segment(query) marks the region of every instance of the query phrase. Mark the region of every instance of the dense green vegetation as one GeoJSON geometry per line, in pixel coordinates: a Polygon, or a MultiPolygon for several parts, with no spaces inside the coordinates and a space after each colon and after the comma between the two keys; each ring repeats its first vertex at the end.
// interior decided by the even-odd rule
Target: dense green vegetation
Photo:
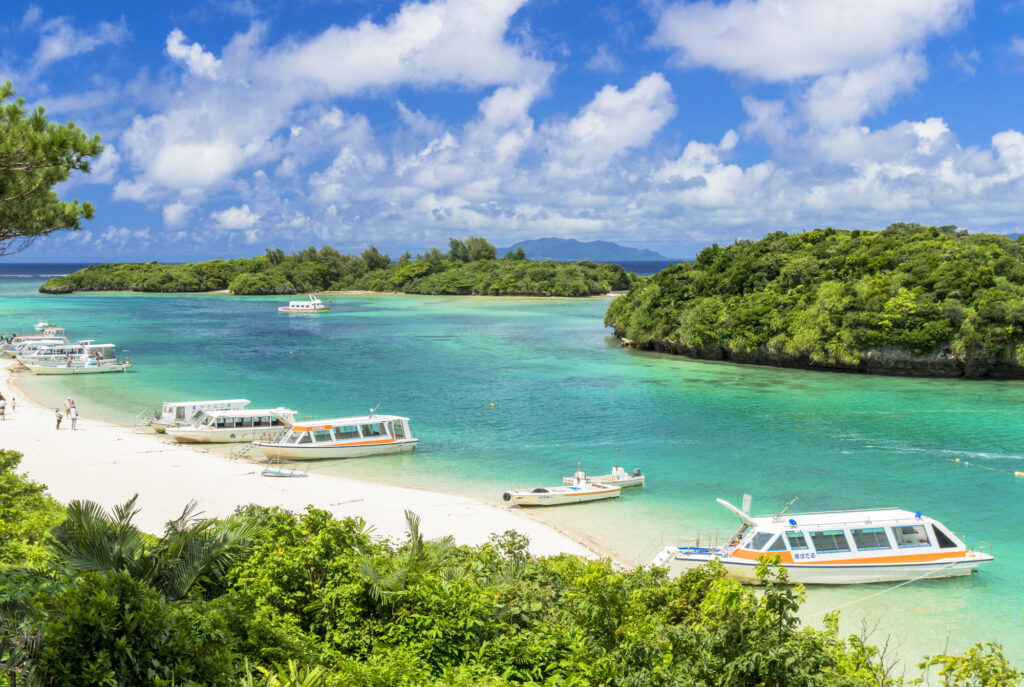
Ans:
{"type": "Polygon", "coordinates": [[[910,374],[985,376],[1024,376],[1024,242],[997,235],[968,234],[955,228],[897,224],[879,232],[828,229],[790,235],[778,231],[757,242],[739,241],[730,247],[713,246],[702,251],[695,262],[675,265],[640,283],[610,305],[605,320],[619,336],[629,339],[637,346],[707,358],[782,365],[815,366],[910,374]]]}
{"type": "MultiPolygon", "coordinates": [[[[133,526],[133,501],[109,513],[86,501],[62,508],[16,471],[20,454],[0,451],[0,551],[24,536],[24,546],[0,564],[0,676],[9,687],[37,685],[305,687],[429,685],[451,687],[522,685],[583,686],[595,685],[888,686],[919,684],[895,676],[891,660],[858,637],[840,638],[832,615],[823,630],[801,627],[797,616],[802,590],[778,583],[768,563],[760,569],[767,588],[759,595],[725,577],[720,566],[695,570],[672,581],[658,568],[616,572],[609,563],[562,556],[539,559],[529,555],[525,538],[511,531],[480,547],[457,547],[450,539],[424,540],[416,517],[408,514],[408,537],[401,544],[380,541],[362,519],[336,520],[320,509],[299,515],[253,506],[224,521],[199,520],[190,506],[156,538],[133,526]],[[48,536],[39,533],[60,520],[48,536]]],[[[921,667],[937,672],[942,685],[1017,685],[1022,675],[1007,664],[998,645],[978,645],[962,655],[927,657],[921,667]]]]}
{"type": "Polygon", "coordinates": [[[13,85],[8,81],[0,85],[0,255],[7,255],[27,248],[36,238],[60,230],[78,230],[82,219],[92,219],[94,210],[91,203],[63,202],[52,189],[67,180],[74,171],[89,173],[91,160],[97,157],[103,149],[98,135],[88,136],[71,122],[61,125],[48,121],[42,106],[28,113],[22,98],[15,98],[13,85]]]}
{"type": "Polygon", "coordinates": [[[39,288],[43,293],[69,293],[76,290],[100,291],[121,290],[152,292],[200,292],[227,289],[239,295],[280,294],[336,290],[359,290],[424,294],[564,296],[596,295],[629,288],[634,278],[619,266],[582,261],[577,263],[535,262],[526,259],[521,249],[497,258],[494,247],[481,237],[470,237],[465,241],[451,239],[447,254],[435,248],[413,259],[407,253],[395,261],[372,246],[358,255],[344,255],[328,245],[318,250],[311,247],[290,255],[280,250],[267,250],[266,255],[248,259],[220,260],[183,264],[138,263],[89,266],[66,277],[51,279],[39,288]]]}

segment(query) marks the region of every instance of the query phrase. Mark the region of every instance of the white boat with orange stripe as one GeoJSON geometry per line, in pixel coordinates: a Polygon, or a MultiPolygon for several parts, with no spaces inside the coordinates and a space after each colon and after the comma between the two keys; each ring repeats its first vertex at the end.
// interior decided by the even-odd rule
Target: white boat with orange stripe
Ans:
{"type": "Polygon", "coordinates": [[[993,560],[993,555],[970,549],[944,525],[921,514],[895,508],[808,513],[752,517],[721,498],[720,503],[742,519],[741,527],[721,546],[710,543],[667,547],[652,561],[653,565],[679,572],[716,560],[723,564],[729,575],[744,582],[757,583],[756,568],[761,557],[778,556],[790,583],[821,584],[844,584],[903,581],[916,579],[966,576],[976,571],[979,565],[993,560]]]}
{"type": "Polygon", "coordinates": [[[411,434],[408,418],[390,415],[377,415],[371,412],[371,415],[297,422],[278,440],[253,442],[254,446],[269,459],[305,460],[351,458],[413,451],[419,439],[411,434]]]}

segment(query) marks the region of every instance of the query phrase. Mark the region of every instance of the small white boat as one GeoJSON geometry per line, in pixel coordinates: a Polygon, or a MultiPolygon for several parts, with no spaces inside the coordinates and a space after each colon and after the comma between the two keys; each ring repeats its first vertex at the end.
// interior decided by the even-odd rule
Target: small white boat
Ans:
{"type": "Polygon", "coordinates": [[[298,313],[321,312],[330,310],[331,304],[326,304],[313,294],[309,294],[309,301],[290,301],[288,305],[277,308],[281,312],[298,313]]]}
{"type": "Polygon", "coordinates": [[[40,321],[34,325],[34,331],[42,331],[50,327],[49,323],[44,321],[40,321]]]}
{"type": "Polygon", "coordinates": [[[294,424],[279,440],[256,440],[253,445],[269,459],[306,460],[351,458],[413,451],[419,440],[411,433],[408,418],[389,415],[377,415],[371,412],[371,415],[308,421],[294,424]]]}
{"type": "Polygon", "coordinates": [[[30,362],[22,361],[23,365],[33,373],[40,375],[70,375],[124,372],[132,366],[131,361],[106,358],[96,358],[88,356],[78,356],[70,360],[58,361],[46,361],[30,362]]]}
{"type": "MultiPolygon", "coordinates": [[[[563,505],[615,498],[621,496],[621,486],[602,484],[588,481],[584,476],[580,478],[574,477],[572,484],[568,485],[549,487],[539,487],[531,489],[511,490],[503,494],[503,500],[518,506],[552,506],[563,505]]],[[[583,475],[578,471],[577,475],[583,475]]]]}
{"type": "Polygon", "coordinates": [[[165,427],[165,434],[180,443],[226,443],[249,442],[262,438],[280,435],[294,423],[295,411],[279,407],[271,409],[205,410],[195,414],[189,422],[180,426],[165,427]]]}
{"type": "Polygon", "coordinates": [[[240,410],[245,408],[252,402],[246,399],[234,399],[230,400],[195,401],[179,402],[165,402],[162,406],[161,410],[149,423],[157,433],[163,433],[167,427],[181,426],[189,423],[199,411],[218,410],[240,410]]]}
{"type": "Polygon", "coordinates": [[[30,342],[22,345],[15,357],[20,362],[64,362],[71,359],[86,357],[102,360],[108,360],[116,358],[116,346],[112,344],[96,344],[91,339],[70,343],[49,343],[37,346],[30,342]]]}
{"type": "Polygon", "coordinates": [[[895,508],[809,513],[752,517],[721,498],[717,501],[739,517],[743,525],[721,546],[705,537],[704,546],[698,541],[689,546],[666,547],[651,563],[677,574],[717,559],[731,576],[743,582],[758,583],[755,571],[760,559],[767,556],[778,556],[790,583],[817,584],[846,584],[902,581],[915,579],[966,576],[976,571],[979,565],[993,560],[992,554],[970,549],[942,524],[921,514],[895,508]]]}
{"type": "Polygon", "coordinates": [[[579,470],[572,476],[563,477],[563,485],[573,485],[578,478],[585,479],[595,483],[605,484],[617,486],[621,488],[642,487],[645,485],[645,477],[639,468],[635,469],[631,474],[627,473],[621,466],[616,465],[610,474],[598,476],[588,476],[579,470]]]}

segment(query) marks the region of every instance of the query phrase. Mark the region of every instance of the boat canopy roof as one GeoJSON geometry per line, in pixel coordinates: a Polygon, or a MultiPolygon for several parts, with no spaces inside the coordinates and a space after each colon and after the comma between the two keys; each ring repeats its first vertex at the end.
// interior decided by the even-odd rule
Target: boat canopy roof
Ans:
{"type": "Polygon", "coordinates": [[[786,513],[775,515],[751,517],[754,526],[761,530],[776,531],[798,528],[803,529],[825,527],[836,528],[893,525],[912,523],[932,522],[932,520],[920,514],[897,508],[851,510],[826,512],[786,513]]]}
{"type": "Polygon", "coordinates": [[[347,426],[363,424],[375,422],[382,422],[399,420],[408,422],[409,418],[400,416],[377,414],[370,416],[358,416],[328,419],[305,420],[292,426],[292,431],[309,431],[333,428],[335,426],[347,426]]]}
{"type": "Polygon", "coordinates": [[[250,409],[218,410],[204,410],[205,416],[216,418],[223,417],[254,417],[272,415],[294,415],[296,411],[281,407],[269,409],[250,409]]]}
{"type": "MultiPolygon", "coordinates": [[[[208,404],[248,404],[252,402],[247,399],[229,399],[225,400],[207,400],[195,401],[173,402],[166,402],[162,404],[167,407],[187,407],[208,404]]],[[[216,411],[208,411],[212,413],[216,411]]]]}

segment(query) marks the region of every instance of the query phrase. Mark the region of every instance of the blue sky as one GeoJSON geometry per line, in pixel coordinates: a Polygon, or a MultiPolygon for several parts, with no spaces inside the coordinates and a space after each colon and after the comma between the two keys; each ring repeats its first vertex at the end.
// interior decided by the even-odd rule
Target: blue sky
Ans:
{"type": "Polygon", "coordinates": [[[687,258],[707,244],[817,227],[880,228],[897,221],[955,224],[973,231],[1015,232],[1024,226],[1024,0],[734,0],[726,2],[457,0],[422,2],[204,0],[192,3],[5,3],[0,13],[0,79],[10,79],[27,102],[102,136],[107,148],[88,176],[79,175],[58,189],[62,196],[92,201],[98,210],[83,231],[44,238],[16,260],[168,260],[242,256],[327,243],[349,252],[374,244],[392,254],[446,245],[449,236],[483,235],[498,246],[545,236],[609,240],[687,258]]]}

